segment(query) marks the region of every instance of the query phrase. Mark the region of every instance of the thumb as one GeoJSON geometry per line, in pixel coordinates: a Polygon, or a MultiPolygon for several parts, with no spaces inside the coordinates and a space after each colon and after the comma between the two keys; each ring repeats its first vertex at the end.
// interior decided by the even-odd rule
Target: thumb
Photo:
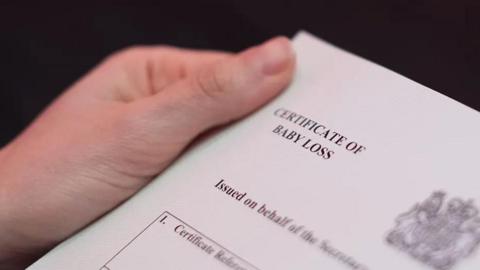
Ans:
{"type": "Polygon", "coordinates": [[[170,108],[169,114],[179,126],[190,126],[192,134],[182,134],[194,136],[203,131],[217,125],[223,124],[241,117],[251,112],[271,99],[282,91],[290,82],[292,78],[295,64],[295,57],[289,39],[284,37],[278,37],[236,55],[229,56],[206,66],[194,74],[171,85],[153,97],[151,102],[164,116],[165,108],[170,108]]]}

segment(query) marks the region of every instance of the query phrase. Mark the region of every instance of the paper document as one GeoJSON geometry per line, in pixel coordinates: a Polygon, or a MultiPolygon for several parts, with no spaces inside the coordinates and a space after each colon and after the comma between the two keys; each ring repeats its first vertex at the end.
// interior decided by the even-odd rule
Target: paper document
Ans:
{"type": "Polygon", "coordinates": [[[394,72],[337,48],[302,31],[293,39],[297,58],[297,72],[291,85],[283,94],[255,113],[193,147],[147,187],[120,207],[60,245],[28,269],[34,270],[46,269],[141,270],[165,269],[252,270],[465,270],[480,269],[480,113],[394,72]]]}

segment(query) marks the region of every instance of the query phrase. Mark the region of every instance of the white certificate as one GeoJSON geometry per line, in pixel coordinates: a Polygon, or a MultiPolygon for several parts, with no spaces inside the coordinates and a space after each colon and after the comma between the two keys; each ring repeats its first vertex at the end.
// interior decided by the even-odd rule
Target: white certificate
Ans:
{"type": "Polygon", "coordinates": [[[254,270],[352,270],[465,270],[480,269],[480,113],[387,69],[334,47],[302,31],[293,39],[298,61],[297,70],[293,83],[282,95],[252,115],[194,146],[168,169],[138,194],[115,210],[57,247],[28,269],[34,270],[45,269],[141,270],[165,269],[254,270]]]}

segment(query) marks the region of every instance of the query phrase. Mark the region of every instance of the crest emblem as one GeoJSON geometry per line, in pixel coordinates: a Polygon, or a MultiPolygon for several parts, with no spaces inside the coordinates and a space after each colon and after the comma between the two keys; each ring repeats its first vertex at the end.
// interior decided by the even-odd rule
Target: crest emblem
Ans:
{"type": "Polygon", "coordinates": [[[388,234],[386,238],[387,243],[407,253],[411,256],[419,261],[432,267],[437,270],[451,270],[458,261],[471,255],[480,244],[480,217],[478,208],[476,208],[472,200],[465,201],[458,198],[450,199],[447,203],[445,192],[434,192],[427,200],[413,206],[409,211],[402,214],[397,217],[395,226],[388,234]]]}

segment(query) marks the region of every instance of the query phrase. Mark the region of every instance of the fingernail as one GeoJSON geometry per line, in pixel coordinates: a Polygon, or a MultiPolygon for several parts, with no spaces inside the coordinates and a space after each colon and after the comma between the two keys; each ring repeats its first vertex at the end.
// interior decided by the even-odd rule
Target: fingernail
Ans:
{"type": "Polygon", "coordinates": [[[294,52],[289,39],[285,37],[277,37],[262,44],[259,48],[256,56],[256,60],[261,68],[262,73],[265,75],[274,75],[278,74],[287,69],[295,56],[294,52]]]}

